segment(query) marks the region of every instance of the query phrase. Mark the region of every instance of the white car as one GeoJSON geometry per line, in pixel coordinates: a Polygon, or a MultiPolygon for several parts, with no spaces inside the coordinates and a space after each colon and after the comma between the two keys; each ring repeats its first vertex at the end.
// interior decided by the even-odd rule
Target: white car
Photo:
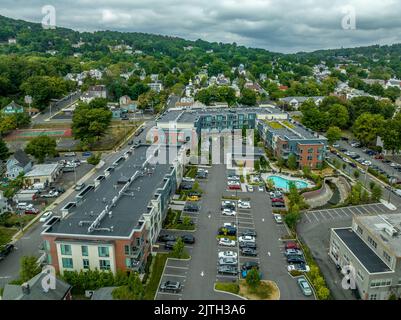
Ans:
{"type": "Polygon", "coordinates": [[[236,245],[236,241],[228,239],[229,238],[220,238],[218,244],[222,246],[224,246],[235,247],[236,245]]]}
{"type": "Polygon", "coordinates": [[[249,185],[247,186],[248,192],[253,192],[254,190],[252,185],[249,185]]]}
{"type": "Polygon", "coordinates": [[[237,259],[232,257],[227,257],[229,258],[220,258],[219,261],[219,265],[237,265],[238,263],[237,259]]]}
{"type": "Polygon", "coordinates": [[[261,186],[258,187],[258,191],[260,192],[264,192],[265,190],[264,186],[259,185],[261,186]]]}
{"type": "Polygon", "coordinates": [[[235,216],[236,215],[236,211],[228,209],[223,209],[222,212],[223,215],[231,216],[235,216]]]}
{"type": "Polygon", "coordinates": [[[195,182],[195,179],[189,177],[185,177],[181,179],[183,180],[181,181],[188,182],[195,182]]]}
{"type": "Polygon", "coordinates": [[[237,225],[234,223],[225,223],[224,222],[223,227],[230,227],[237,228],[237,225]]]}
{"type": "Polygon", "coordinates": [[[250,209],[251,207],[250,202],[248,201],[239,201],[238,204],[238,208],[246,209],[250,209]]]}
{"type": "Polygon", "coordinates": [[[274,214],[274,218],[277,224],[278,223],[280,224],[283,223],[283,220],[281,215],[279,214],[274,214]]]}
{"type": "Polygon", "coordinates": [[[303,266],[297,265],[288,265],[287,270],[289,271],[287,272],[295,271],[308,272],[310,271],[310,267],[307,265],[301,265],[303,266]]]}
{"type": "Polygon", "coordinates": [[[256,240],[255,237],[251,236],[243,236],[239,237],[239,242],[248,242],[255,243],[256,240]]]}
{"type": "Polygon", "coordinates": [[[234,201],[224,200],[226,201],[222,201],[222,205],[223,207],[226,206],[235,206],[235,202],[234,201]]]}
{"type": "Polygon", "coordinates": [[[45,222],[50,219],[53,214],[53,212],[49,211],[48,211],[44,213],[39,220],[41,222],[45,222]]]}
{"type": "Polygon", "coordinates": [[[233,258],[237,259],[237,253],[233,251],[223,251],[218,253],[218,257],[219,259],[222,258],[233,258]]]}
{"type": "Polygon", "coordinates": [[[338,144],[333,144],[332,146],[335,148],[339,148],[341,146],[338,144]]]}

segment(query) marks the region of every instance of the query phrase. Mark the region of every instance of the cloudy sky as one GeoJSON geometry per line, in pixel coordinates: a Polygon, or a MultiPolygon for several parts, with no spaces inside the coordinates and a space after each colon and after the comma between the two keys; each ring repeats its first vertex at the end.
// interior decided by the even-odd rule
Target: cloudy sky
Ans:
{"type": "Polygon", "coordinates": [[[177,36],[192,40],[201,39],[220,42],[236,42],[243,45],[263,48],[274,51],[285,52],[311,51],[321,49],[358,46],[376,44],[389,44],[401,42],[401,0],[67,0],[0,0],[0,15],[37,22],[42,22],[42,6],[51,5],[55,7],[57,25],[83,31],[104,30],[135,31],[177,36]]]}

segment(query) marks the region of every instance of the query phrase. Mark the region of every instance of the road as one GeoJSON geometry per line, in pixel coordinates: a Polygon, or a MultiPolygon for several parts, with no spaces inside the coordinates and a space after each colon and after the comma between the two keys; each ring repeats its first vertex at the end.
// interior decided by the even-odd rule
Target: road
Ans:
{"type": "MultiPolygon", "coordinates": [[[[4,260],[0,262],[0,288],[3,287],[12,280],[18,278],[20,266],[20,260],[23,256],[32,255],[39,257],[40,255],[39,247],[41,246],[42,242],[40,235],[42,231],[42,223],[37,222],[18,240],[15,243],[16,250],[11,253],[4,260]]],[[[106,163],[104,167],[111,165],[114,161],[124,153],[125,153],[130,146],[125,145],[117,152],[113,152],[104,155],[103,160],[106,163]]],[[[145,129],[139,136],[134,138],[134,141],[146,141],[146,135],[149,130],[155,124],[153,120],[145,123],[145,129]]],[[[68,202],[74,199],[77,192],[73,191],[68,197],[59,203],[56,208],[51,211],[58,213],[60,209],[68,202]]],[[[95,172],[87,179],[91,180],[97,176],[99,172],[95,172]]]]}

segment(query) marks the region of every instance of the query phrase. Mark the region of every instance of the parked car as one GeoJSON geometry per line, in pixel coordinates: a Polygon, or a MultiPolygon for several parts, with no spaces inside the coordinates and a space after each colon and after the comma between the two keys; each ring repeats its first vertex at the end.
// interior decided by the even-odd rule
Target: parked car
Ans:
{"type": "Polygon", "coordinates": [[[219,265],[229,265],[236,266],[238,262],[238,260],[236,258],[232,257],[227,257],[225,258],[219,258],[219,265]]]}
{"type": "Polygon", "coordinates": [[[233,251],[222,251],[218,253],[218,257],[219,259],[222,258],[233,258],[237,259],[237,253],[233,251]]]}
{"type": "Polygon", "coordinates": [[[307,265],[303,263],[299,263],[301,264],[292,264],[288,265],[287,269],[289,273],[290,272],[293,271],[308,272],[310,271],[310,267],[307,265]]]}
{"type": "Polygon", "coordinates": [[[240,249],[245,248],[257,249],[257,245],[256,242],[241,242],[240,241],[239,246],[240,249]]]}
{"type": "Polygon", "coordinates": [[[285,248],[286,250],[289,249],[300,249],[298,244],[295,242],[291,241],[287,241],[285,244],[285,248]]]}
{"type": "Polygon", "coordinates": [[[238,203],[238,208],[245,209],[250,209],[251,207],[250,202],[248,201],[243,201],[239,200],[238,203]]]}
{"type": "Polygon", "coordinates": [[[192,196],[201,197],[202,195],[202,193],[196,191],[192,191],[188,193],[187,196],[192,196]]]}
{"type": "Polygon", "coordinates": [[[243,247],[240,251],[243,256],[257,256],[257,251],[254,249],[253,248],[243,247]]]}
{"type": "Polygon", "coordinates": [[[248,185],[247,188],[248,192],[253,192],[254,190],[253,186],[252,185],[248,185]]]}
{"type": "Polygon", "coordinates": [[[240,236],[239,239],[240,244],[242,242],[250,242],[255,243],[256,241],[255,237],[251,236],[240,236]]]}
{"type": "Polygon", "coordinates": [[[311,296],[312,294],[312,290],[309,284],[305,278],[304,277],[297,279],[298,284],[301,289],[302,293],[306,296],[311,296]]]}
{"type": "Polygon", "coordinates": [[[287,249],[285,252],[285,254],[286,256],[291,255],[297,255],[302,256],[303,254],[303,252],[301,250],[297,249],[287,249]]]}
{"type": "Polygon", "coordinates": [[[29,208],[25,209],[24,213],[27,214],[35,214],[35,215],[39,213],[39,210],[35,208],[31,207],[33,208],[29,208]]]}
{"type": "Polygon", "coordinates": [[[47,198],[52,198],[57,197],[59,196],[59,192],[55,190],[50,190],[49,193],[42,195],[42,197],[47,198]]]}
{"type": "Polygon", "coordinates": [[[231,236],[236,236],[237,232],[237,229],[233,227],[229,226],[225,227],[223,227],[219,228],[218,233],[218,235],[231,236]]]}
{"type": "Polygon", "coordinates": [[[243,231],[241,234],[242,238],[243,237],[247,236],[254,237],[256,238],[257,234],[256,235],[256,231],[252,230],[248,230],[250,229],[243,231]]]}
{"type": "Polygon", "coordinates": [[[238,270],[236,266],[227,265],[223,265],[218,267],[218,273],[221,274],[234,275],[236,276],[238,274],[238,270]]]}
{"type": "Polygon", "coordinates": [[[229,209],[223,209],[222,212],[223,215],[231,216],[235,216],[236,215],[236,211],[229,209]]]}
{"type": "Polygon", "coordinates": [[[198,201],[201,199],[197,196],[187,196],[186,200],[189,201],[198,201]]]}
{"type": "Polygon", "coordinates": [[[260,192],[264,192],[265,191],[265,187],[263,185],[259,185],[258,187],[258,191],[260,192]]]}
{"type": "Polygon", "coordinates": [[[305,258],[304,260],[303,256],[295,255],[287,255],[287,262],[291,264],[304,263],[305,263],[305,258]]]}
{"type": "Polygon", "coordinates": [[[184,207],[184,211],[189,212],[197,212],[199,211],[199,207],[195,204],[189,204],[187,203],[184,207]]]}
{"type": "Polygon", "coordinates": [[[53,214],[53,212],[49,211],[48,211],[44,213],[39,220],[41,222],[45,222],[49,220],[53,214]]]}
{"type": "Polygon", "coordinates": [[[187,235],[182,235],[181,238],[184,243],[189,244],[194,244],[195,242],[195,238],[194,236],[190,234],[185,234],[187,235]]]}
{"type": "Polygon", "coordinates": [[[158,239],[161,242],[172,242],[176,241],[176,236],[167,234],[163,234],[165,235],[160,235],[158,239]]]}
{"type": "Polygon", "coordinates": [[[172,281],[164,281],[160,286],[160,291],[166,292],[167,291],[176,293],[180,292],[182,287],[180,282],[172,281]]]}
{"type": "Polygon", "coordinates": [[[173,250],[176,243],[175,241],[169,241],[164,244],[164,248],[167,250],[173,250]]]}
{"type": "Polygon", "coordinates": [[[12,252],[14,248],[14,245],[12,244],[7,244],[2,247],[0,247],[0,261],[2,260],[12,252]]]}
{"type": "Polygon", "coordinates": [[[272,207],[277,208],[285,208],[285,203],[281,202],[272,202],[272,207]]]}
{"type": "Polygon", "coordinates": [[[85,183],[81,182],[83,183],[77,183],[74,189],[76,190],[74,191],[80,191],[85,187],[85,183]]]}
{"type": "Polygon", "coordinates": [[[229,246],[233,247],[236,246],[236,241],[228,239],[229,238],[220,238],[218,244],[222,246],[229,246]]]}
{"type": "Polygon", "coordinates": [[[242,264],[241,269],[242,270],[250,270],[254,268],[258,270],[259,270],[259,263],[254,261],[246,261],[246,262],[242,264]]]}
{"type": "Polygon", "coordinates": [[[276,222],[276,223],[280,224],[283,223],[283,220],[281,215],[279,214],[274,214],[273,216],[276,222]]]}

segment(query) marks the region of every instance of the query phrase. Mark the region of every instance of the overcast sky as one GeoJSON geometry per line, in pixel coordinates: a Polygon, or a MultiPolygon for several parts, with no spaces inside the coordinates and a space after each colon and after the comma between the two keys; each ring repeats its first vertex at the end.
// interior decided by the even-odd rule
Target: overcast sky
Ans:
{"type": "Polygon", "coordinates": [[[264,48],[272,51],[285,52],[311,51],[321,49],[348,47],[377,44],[389,44],[401,42],[401,0],[192,0],[55,0],[51,1],[31,0],[0,0],[0,15],[37,22],[42,22],[42,6],[53,5],[56,9],[56,19],[57,25],[82,31],[107,30],[144,32],[176,36],[191,40],[201,39],[220,42],[235,42],[247,46],[264,48]]]}

